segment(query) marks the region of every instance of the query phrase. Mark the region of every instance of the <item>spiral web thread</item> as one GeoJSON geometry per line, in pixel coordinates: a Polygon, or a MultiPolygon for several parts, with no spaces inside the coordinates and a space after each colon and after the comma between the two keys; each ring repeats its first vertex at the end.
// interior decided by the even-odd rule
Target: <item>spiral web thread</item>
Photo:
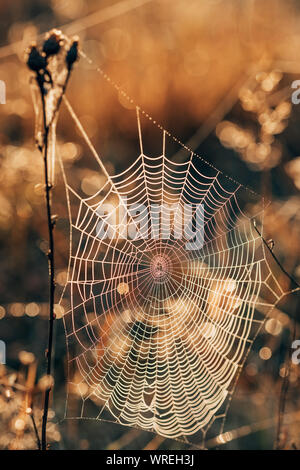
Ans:
{"type": "Polygon", "coordinates": [[[70,299],[70,308],[63,316],[68,348],[69,376],[69,395],[67,400],[66,417],[75,417],[69,404],[71,392],[80,396],[81,408],[77,417],[106,420],[154,432],[164,437],[199,443],[213,423],[220,422],[219,432],[223,431],[226,414],[240,371],[267,312],[285,295],[269,265],[261,238],[255,230],[252,220],[241,209],[239,199],[246,194],[252,197],[252,193],[191,152],[185,163],[175,163],[166,156],[166,139],[171,135],[161,127],[162,151],[158,157],[149,157],[144,153],[140,109],[136,107],[140,154],[132,165],[121,173],[114,176],[109,175],[69,102],[65,100],[69,112],[106,179],[102,188],[90,197],[82,198],[68,182],[61,162],[66,188],[71,229],[68,277],[63,295],[70,299]],[[176,204],[173,226],[185,204],[203,204],[204,246],[191,252],[184,249],[188,238],[175,239],[161,217],[159,227],[153,228],[145,215],[137,223],[128,209],[128,203],[146,206],[176,204]],[[149,237],[132,240],[124,235],[124,227],[129,225],[145,231],[149,237]],[[106,203],[113,204],[117,222],[113,224],[98,210],[106,203]],[[99,226],[110,228],[113,237],[101,240],[98,235],[99,226]]]}

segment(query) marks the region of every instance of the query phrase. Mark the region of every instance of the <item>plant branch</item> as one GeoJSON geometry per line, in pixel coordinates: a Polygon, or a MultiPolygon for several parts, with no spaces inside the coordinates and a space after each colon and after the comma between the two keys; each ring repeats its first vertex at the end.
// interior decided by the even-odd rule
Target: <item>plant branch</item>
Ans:
{"type": "Polygon", "coordinates": [[[32,422],[35,435],[36,439],[37,445],[38,450],[41,450],[41,443],[37,428],[35,419],[34,414],[32,409],[32,413],[31,411],[30,416],[32,422]]]}
{"type": "MultiPolygon", "coordinates": [[[[286,402],[289,386],[289,381],[291,366],[291,348],[289,348],[287,360],[286,359],[287,367],[284,371],[284,375],[281,388],[279,400],[278,417],[275,442],[274,443],[274,449],[278,451],[281,447],[281,431],[285,409],[286,402]]],[[[290,280],[292,285],[297,288],[296,290],[300,289],[300,285],[284,268],[276,256],[273,252],[268,243],[264,238],[259,230],[256,225],[255,220],[252,220],[254,229],[257,232],[265,246],[281,270],[290,280]]],[[[290,334],[291,344],[296,338],[297,322],[296,313],[293,316],[293,325],[290,329],[290,334]]]]}
{"type": "MultiPolygon", "coordinates": [[[[51,194],[52,186],[49,182],[48,155],[49,141],[49,126],[47,125],[46,112],[46,107],[43,83],[38,81],[41,94],[43,115],[44,137],[43,153],[44,165],[44,173],[45,191],[48,233],[49,246],[48,255],[49,281],[49,319],[48,342],[48,347],[46,352],[47,362],[47,375],[51,376],[52,360],[53,338],[53,332],[55,316],[54,311],[55,277],[54,252],[54,236],[53,232],[54,226],[52,219],[51,202],[51,194]]],[[[47,437],[46,439],[47,431],[47,424],[49,404],[50,395],[52,386],[50,385],[45,389],[44,404],[44,410],[42,420],[42,430],[41,449],[46,451],[47,445],[47,437]]]]}
{"type": "Polygon", "coordinates": [[[257,228],[255,220],[252,219],[253,226],[255,230],[258,234],[262,240],[267,249],[279,267],[282,271],[290,280],[293,285],[299,288],[300,288],[300,284],[287,272],[278,259],[270,247],[268,243],[264,238],[258,228],[257,228]]]}
{"type": "Polygon", "coordinates": [[[47,374],[49,382],[45,391],[44,400],[44,407],[42,421],[41,441],[38,440],[41,450],[47,450],[47,425],[50,395],[52,388],[51,372],[52,367],[53,336],[55,315],[54,311],[55,287],[54,239],[54,234],[55,218],[52,214],[51,199],[52,184],[49,178],[49,149],[51,136],[50,130],[57,117],[62,100],[65,93],[72,69],[74,64],[78,58],[78,38],[74,38],[70,41],[59,31],[55,29],[47,33],[43,46],[41,51],[34,43],[29,49],[27,64],[30,70],[35,72],[35,79],[38,86],[41,98],[43,138],[38,147],[43,156],[44,164],[44,173],[45,195],[47,218],[49,247],[48,252],[49,288],[49,313],[48,346],[46,351],[47,365],[47,374]],[[60,91],[55,106],[52,110],[47,123],[47,114],[49,114],[47,96],[50,91],[56,92],[60,87],[60,91]],[[57,61],[52,62],[53,57],[58,60],[64,61],[66,73],[63,85],[59,84],[57,69],[57,61]],[[66,50],[66,41],[70,47],[66,50]]]}

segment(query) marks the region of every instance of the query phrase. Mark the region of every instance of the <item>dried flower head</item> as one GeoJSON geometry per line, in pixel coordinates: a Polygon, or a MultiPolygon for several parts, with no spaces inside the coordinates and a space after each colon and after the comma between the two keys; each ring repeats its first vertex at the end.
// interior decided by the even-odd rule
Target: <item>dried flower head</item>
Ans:
{"type": "Polygon", "coordinates": [[[66,58],[66,63],[69,71],[72,67],[75,62],[78,58],[78,51],[79,39],[78,37],[74,37],[71,46],[67,53],[66,58]]]}
{"type": "Polygon", "coordinates": [[[56,29],[54,29],[47,33],[45,41],[43,45],[43,51],[47,58],[48,57],[54,55],[56,55],[59,51],[61,47],[62,41],[62,32],[56,29]]]}
{"type": "Polygon", "coordinates": [[[40,54],[35,43],[33,43],[29,48],[28,53],[27,64],[29,68],[33,71],[38,72],[46,67],[46,58],[40,54]]]}

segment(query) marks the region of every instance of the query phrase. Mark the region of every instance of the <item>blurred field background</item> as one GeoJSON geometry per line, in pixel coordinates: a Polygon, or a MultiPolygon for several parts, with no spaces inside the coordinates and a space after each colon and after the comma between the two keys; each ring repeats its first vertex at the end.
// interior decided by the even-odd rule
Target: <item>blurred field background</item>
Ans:
{"type": "MultiPolygon", "coordinates": [[[[300,78],[300,3],[296,0],[159,0],[125,0],[121,1],[93,0],[0,0],[0,77],[7,85],[7,101],[0,108],[0,337],[7,345],[7,365],[0,368],[0,449],[36,448],[31,419],[24,411],[32,403],[39,423],[45,366],[44,352],[47,339],[47,317],[48,285],[46,252],[47,248],[47,231],[44,200],[42,159],[34,144],[34,115],[29,83],[30,75],[24,63],[24,50],[43,33],[55,26],[67,34],[80,36],[81,49],[154,118],[209,162],[262,195],[271,202],[265,213],[265,238],[275,240],[274,251],[288,271],[300,281],[299,242],[300,136],[299,127],[300,107],[291,103],[292,82],[300,78]]],[[[230,432],[221,440],[211,440],[206,446],[232,449],[268,449],[273,447],[282,379],[286,373],[284,364],[290,343],[291,316],[297,313],[295,297],[289,296],[273,313],[256,341],[240,379],[228,415],[225,429],[230,432]]],[[[128,103],[105,83],[89,64],[81,58],[73,72],[67,95],[111,174],[125,169],[136,156],[136,129],[127,117],[128,103]]],[[[146,433],[107,423],[62,420],[65,403],[65,344],[60,307],[56,306],[55,388],[49,433],[51,448],[68,449],[181,449],[183,444],[146,433]]],[[[57,142],[69,176],[81,189],[83,195],[92,195],[101,185],[101,178],[63,108],[58,125],[57,142]]],[[[58,294],[65,282],[68,257],[65,192],[58,173],[54,197],[55,212],[59,215],[56,231],[56,257],[58,294]]],[[[299,366],[293,366],[290,373],[283,441],[286,449],[298,447],[300,424],[299,366]]],[[[152,126],[143,129],[151,135],[152,126]]],[[[288,289],[287,279],[279,273],[288,289]]]]}

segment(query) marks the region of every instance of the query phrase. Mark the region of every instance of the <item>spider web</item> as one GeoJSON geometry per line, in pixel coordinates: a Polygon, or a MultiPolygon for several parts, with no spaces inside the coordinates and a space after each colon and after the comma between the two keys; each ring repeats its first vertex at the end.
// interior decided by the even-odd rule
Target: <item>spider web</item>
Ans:
{"type": "MultiPolygon", "coordinates": [[[[141,114],[152,119],[137,107],[137,127],[140,151],[135,161],[124,171],[113,176],[108,173],[69,102],[65,100],[67,108],[106,180],[99,191],[84,199],[68,180],[60,158],[66,189],[71,230],[68,277],[63,296],[70,299],[70,308],[63,316],[68,348],[69,378],[69,394],[76,392],[82,404],[76,417],[106,420],[156,433],[164,437],[198,443],[203,442],[212,424],[219,423],[218,432],[222,432],[226,415],[238,377],[251,346],[268,312],[282,297],[284,293],[269,265],[261,238],[255,229],[252,217],[247,216],[239,201],[254,199],[254,193],[219,171],[192,151],[187,154],[187,161],[177,164],[167,157],[167,138],[182,144],[167,131],[157,124],[161,134],[161,154],[151,158],[144,152],[141,114]],[[191,250],[185,249],[191,233],[195,233],[195,223],[180,237],[175,236],[174,229],[186,205],[202,207],[203,246],[191,250]],[[159,211],[169,205],[176,207],[172,217],[166,219],[159,211]],[[132,239],[125,233],[129,226],[142,236],[132,239]],[[137,220],[127,205],[137,208],[144,207],[137,220]],[[105,226],[111,237],[100,237],[99,233],[105,226]],[[113,207],[108,215],[104,213],[107,203],[113,207]]],[[[68,395],[65,417],[75,417],[74,412],[68,395]]],[[[262,210],[256,217],[257,222],[262,216],[262,210]]]]}

